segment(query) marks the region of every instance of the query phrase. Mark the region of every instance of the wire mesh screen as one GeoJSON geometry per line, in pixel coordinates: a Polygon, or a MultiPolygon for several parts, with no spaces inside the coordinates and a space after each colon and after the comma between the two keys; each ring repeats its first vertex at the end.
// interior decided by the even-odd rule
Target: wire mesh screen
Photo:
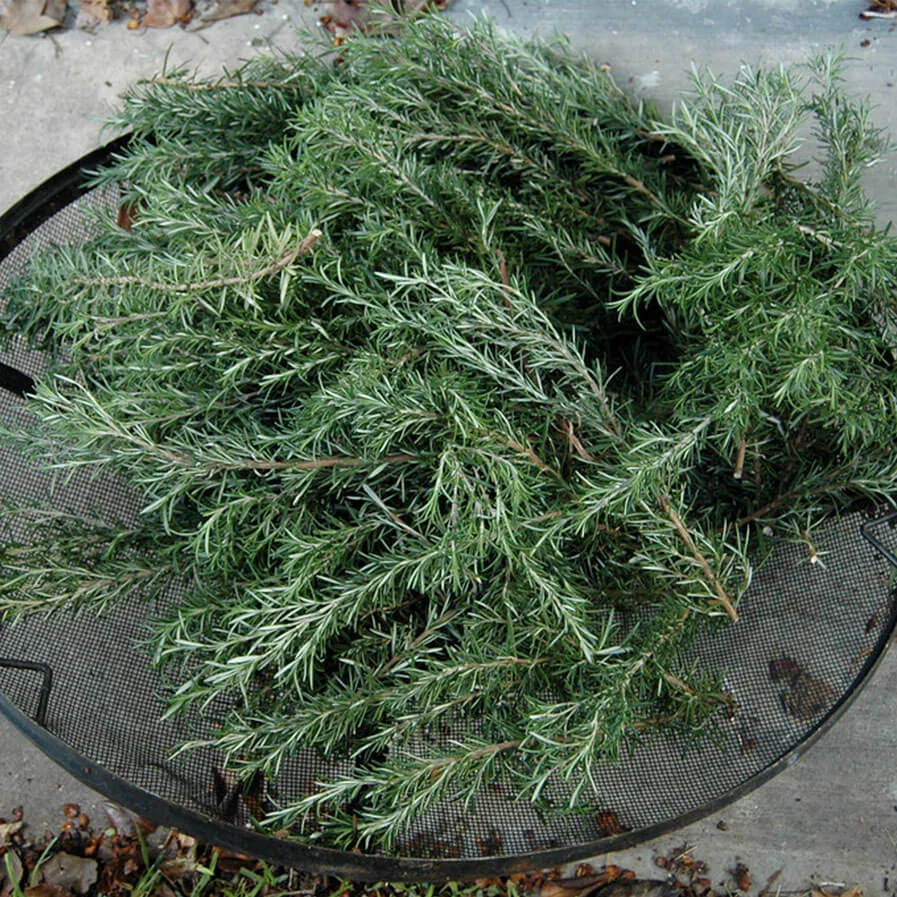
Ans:
{"type": "MultiPolygon", "coordinates": [[[[396,873],[458,872],[457,860],[479,873],[586,856],[640,840],[715,809],[764,780],[833,719],[869,673],[887,643],[894,621],[896,531],[888,515],[857,511],[829,521],[814,539],[817,555],[811,558],[804,543],[782,541],[755,574],[736,624],[707,631],[693,648],[703,667],[724,671],[724,687],[733,696],[737,712],[719,717],[714,737],[695,739],[655,734],[629,746],[620,762],[595,768],[592,801],[574,814],[538,812],[499,782],[484,790],[473,807],[445,803],[429,813],[389,859],[396,873]],[[410,867],[407,858],[425,859],[429,866],[410,867]]],[[[373,859],[334,852],[309,854],[303,842],[248,834],[251,811],[214,749],[200,749],[173,755],[178,746],[203,734],[222,708],[214,707],[172,720],[163,720],[165,683],[152,664],[147,647],[149,623],[160,608],[135,601],[101,615],[61,613],[3,624],[0,636],[0,688],[12,704],[60,740],[53,749],[62,757],[69,751],[110,772],[109,797],[121,800],[116,781],[145,794],[157,823],[168,824],[179,809],[192,814],[203,834],[242,845],[247,852],[376,875],[373,859]]],[[[115,193],[91,191],[80,195],[20,238],[9,236],[22,220],[0,222],[0,240],[17,243],[0,261],[0,292],[34,254],[53,244],[84,241],[96,214],[116,214],[115,193]]],[[[58,501],[87,515],[109,515],[123,520],[136,513],[140,502],[123,482],[76,475],[55,492],[58,501]]],[[[42,375],[41,356],[15,344],[0,359],[7,372],[0,395],[0,414],[5,425],[20,426],[25,413],[21,385],[42,375]]],[[[321,777],[332,775],[338,766],[310,751],[298,754],[267,787],[273,800],[293,800],[308,792],[321,777]]],[[[7,449],[1,453],[0,501],[47,494],[50,476],[7,449]]],[[[80,168],[75,167],[43,204],[48,205],[78,181],[80,168]]],[[[558,806],[564,805],[565,782],[549,785],[558,806]]],[[[158,602],[178,601],[176,587],[158,602]]]]}

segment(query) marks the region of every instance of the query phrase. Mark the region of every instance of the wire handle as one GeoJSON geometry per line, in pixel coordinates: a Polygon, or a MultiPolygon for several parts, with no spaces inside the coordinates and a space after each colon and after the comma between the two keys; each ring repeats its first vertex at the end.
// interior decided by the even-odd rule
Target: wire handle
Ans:
{"type": "Polygon", "coordinates": [[[860,527],[861,535],[871,544],[895,567],[897,567],[897,556],[893,551],[886,547],[882,541],[874,534],[873,529],[880,526],[897,524],[897,510],[881,517],[869,520],[863,522],[860,527]]]}
{"type": "Polygon", "coordinates": [[[45,663],[20,660],[9,658],[0,658],[0,667],[14,669],[35,671],[41,674],[41,684],[38,696],[38,703],[34,718],[41,727],[46,728],[46,713],[53,676],[51,667],[45,663]]]}

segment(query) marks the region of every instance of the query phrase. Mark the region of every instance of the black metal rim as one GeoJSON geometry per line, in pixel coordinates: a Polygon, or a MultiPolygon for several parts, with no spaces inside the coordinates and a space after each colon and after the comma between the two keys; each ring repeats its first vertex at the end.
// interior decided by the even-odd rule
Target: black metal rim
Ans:
{"type": "MultiPolygon", "coordinates": [[[[466,880],[545,869],[628,848],[663,835],[715,813],[758,788],[794,763],[836,723],[868,682],[885,655],[897,624],[897,599],[876,644],[851,686],[832,708],[798,744],[738,786],[688,812],[650,826],[576,845],[513,855],[458,859],[409,858],[342,851],[279,838],[235,826],[222,820],[187,809],[133,785],[77,751],[21,711],[0,691],[0,713],[60,767],[89,787],[156,824],[177,828],[204,842],[249,855],[261,860],[354,880],[423,881],[466,880]]],[[[127,143],[125,135],[71,164],[15,204],[0,219],[0,262],[33,230],[64,206],[90,189],[87,176],[127,143]]],[[[883,550],[865,523],[862,533],[879,551],[883,550]]],[[[893,556],[884,552],[892,564],[893,556]]]]}

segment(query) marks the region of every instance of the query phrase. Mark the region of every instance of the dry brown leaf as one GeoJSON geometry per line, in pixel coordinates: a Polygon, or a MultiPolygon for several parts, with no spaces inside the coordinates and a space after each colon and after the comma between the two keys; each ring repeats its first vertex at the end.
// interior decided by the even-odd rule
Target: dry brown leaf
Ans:
{"type": "Polygon", "coordinates": [[[216,860],[216,868],[225,873],[236,873],[247,866],[251,867],[255,861],[251,857],[245,854],[223,848],[215,848],[216,860]]]}
{"type": "Polygon", "coordinates": [[[615,810],[606,809],[599,812],[597,817],[597,821],[601,837],[610,837],[620,834],[629,830],[629,828],[621,824],[618,814],[615,810]]]}
{"type": "Polygon", "coordinates": [[[25,888],[24,893],[25,897],[68,897],[68,892],[59,887],[42,882],[36,885],[25,888]]]}
{"type": "Polygon", "coordinates": [[[34,34],[60,26],[65,15],[65,0],[0,0],[0,27],[15,35],[25,35],[34,34]]]}
{"type": "Polygon", "coordinates": [[[196,838],[181,832],[175,829],[170,829],[162,846],[162,851],[165,857],[169,859],[188,856],[195,859],[198,845],[196,838]]]}
{"type": "Polygon", "coordinates": [[[320,22],[333,35],[336,42],[341,42],[353,29],[365,33],[374,30],[385,32],[395,30],[402,20],[426,12],[445,9],[451,0],[405,0],[393,4],[396,11],[387,8],[381,2],[372,9],[370,0],[328,0],[319,4],[313,0],[305,0],[305,5],[319,6],[321,11],[320,22]]]}
{"type": "Polygon", "coordinates": [[[747,892],[752,888],[752,882],[748,867],[741,863],[737,863],[735,868],[732,873],[736,886],[739,890],[747,892]]]}
{"type": "Polygon", "coordinates": [[[163,880],[156,885],[153,895],[153,897],[177,897],[176,893],[172,887],[168,883],[163,880]]]}
{"type": "Polygon", "coordinates": [[[553,881],[547,881],[540,887],[540,897],[573,897],[579,892],[575,889],[573,889],[565,883],[561,883],[553,881]]]}
{"type": "Polygon", "coordinates": [[[111,802],[105,802],[103,806],[106,816],[117,835],[124,838],[135,837],[137,830],[137,823],[135,817],[129,811],[118,805],[111,802]]]}
{"type": "Polygon", "coordinates": [[[0,846],[3,846],[9,843],[10,837],[20,831],[24,823],[20,820],[12,822],[0,824],[0,846]]]}
{"type": "MultiPolygon", "coordinates": [[[[558,881],[546,881],[541,887],[539,891],[541,897],[577,897],[585,891],[596,886],[593,882],[591,885],[587,882],[579,883],[569,879],[558,881]]],[[[606,880],[603,880],[600,885],[608,884],[606,880]]]]}
{"type": "Polygon", "coordinates": [[[160,28],[166,28],[178,24],[186,23],[189,19],[190,13],[190,0],[147,0],[147,11],[141,20],[141,24],[145,27],[160,28]]]}
{"type": "Polygon", "coordinates": [[[600,897],[680,897],[680,893],[676,887],[665,881],[645,879],[635,880],[630,879],[611,883],[607,887],[600,890],[600,897]]]}
{"type": "Polygon", "coordinates": [[[63,852],[59,852],[50,857],[41,867],[43,882],[52,887],[57,887],[66,892],[73,892],[77,894],[86,894],[97,881],[98,873],[97,861],[90,858],[76,856],[63,852]]]}
{"type": "Polygon", "coordinates": [[[607,886],[612,883],[621,884],[627,884],[629,880],[635,874],[609,863],[602,872],[596,873],[582,874],[569,878],[550,880],[542,884],[540,888],[540,897],[587,897],[594,894],[604,895],[610,893],[607,886]]]}
{"type": "Polygon", "coordinates": [[[167,878],[175,880],[192,876],[196,873],[198,865],[197,852],[198,845],[195,838],[172,829],[169,833],[161,849],[162,859],[160,867],[167,878]]]}
{"type": "Polygon", "coordinates": [[[109,0],[81,0],[80,7],[75,23],[75,27],[92,32],[111,21],[113,15],[109,0]]]}
{"type": "Polygon", "coordinates": [[[205,27],[215,21],[249,13],[255,8],[257,0],[196,0],[194,17],[190,25],[190,30],[198,30],[205,27]]]}

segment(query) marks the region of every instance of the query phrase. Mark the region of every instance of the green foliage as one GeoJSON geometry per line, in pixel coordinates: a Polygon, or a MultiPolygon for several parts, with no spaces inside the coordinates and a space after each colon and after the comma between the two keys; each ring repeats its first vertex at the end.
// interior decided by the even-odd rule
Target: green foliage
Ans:
{"type": "Polygon", "coordinates": [[[787,531],[858,495],[888,500],[897,478],[891,434],[897,408],[894,282],[897,243],[871,223],[859,176],[882,148],[864,107],[840,93],[837,60],[819,61],[807,71],[743,72],[729,85],[703,74],[669,121],[630,101],[598,67],[559,48],[512,42],[482,23],[463,35],[436,18],[415,23],[397,39],[352,38],[334,66],[313,55],[259,61],[212,84],[175,72],[136,88],[116,121],[135,130],[134,142],[96,183],[123,184],[132,229],[107,222],[87,245],[42,257],[9,292],[6,328],[47,351],[51,368],[28,403],[35,425],[10,429],[6,439],[67,476],[81,469],[120,477],[140,494],[140,512],[133,520],[81,520],[75,512],[11,509],[0,608],[8,615],[69,607],[101,608],[121,595],[181,596],[156,620],[152,651],[177,679],[169,713],[237,700],[197,741],[222,747],[237,771],[272,776],[299,750],[315,749],[340,763],[306,796],[259,821],[342,846],[399,847],[420,814],[444,799],[470,803],[492,783],[558,811],[589,805],[594,764],[616,759],[627,742],[659,730],[708,731],[731,706],[718,670],[699,669],[687,656],[695,633],[734,618],[750,577],[749,534],[755,521],[787,531]],[[800,181],[791,160],[807,122],[816,121],[819,181],[800,181]]]}

